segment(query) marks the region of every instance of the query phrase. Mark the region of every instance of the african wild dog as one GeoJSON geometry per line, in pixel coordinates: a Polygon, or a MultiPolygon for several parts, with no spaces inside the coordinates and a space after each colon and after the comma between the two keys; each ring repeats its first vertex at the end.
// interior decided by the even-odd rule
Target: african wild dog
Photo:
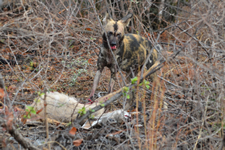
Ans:
{"type": "MultiPolygon", "coordinates": [[[[111,52],[111,49],[116,58],[119,68],[124,71],[131,77],[133,71],[136,75],[145,62],[146,58],[150,52],[153,46],[150,41],[143,37],[139,35],[135,34],[124,34],[124,29],[130,20],[133,15],[129,14],[120,20],[118,21],[113,20],[107,13],[106,16],[103,20],[104,24],[103,43],[102,47],[100,51],[97,63],[98,68],[95,76],[93,85],[91,93],[88,100],[92,99],[96,89],[102,72],[105,66],[109,68],[111,72],[111,77],[109,85],[109,91],[107,92],[112,92],[113,88],[116,78],[116,73],[118,72],[118,68],[114,58],[111,52]],[[132,72],[131,70],[132,67],[132,72]]],[[[148,69],[154,64],[157,59],[157,52],[154,48],[150,57],[147,62],[146,67],[148,69]]]]}

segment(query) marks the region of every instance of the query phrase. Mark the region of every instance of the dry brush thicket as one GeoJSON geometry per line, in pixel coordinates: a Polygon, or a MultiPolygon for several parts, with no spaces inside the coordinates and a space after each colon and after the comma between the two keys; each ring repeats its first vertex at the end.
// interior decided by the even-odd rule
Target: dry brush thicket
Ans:
{"type": "MultiPolygon", "coordinates": [[[[10,132],[15,127],[29,143],[32,150],[31,142],[35,147],[45,147],[50,146],[54,149],[62,147],[74,149],[180,149],[222,149],[225,144],[224,131],[224,83],[225,29],[225,2],[217,0],[160,0],[150,1],[122,0],[118,1],[68,0],[27,0],[25,1],[14,1],[14,4],[9,4],[2,6],[3,10],[0,14],[0,50],[1,72],[5,81],[7,91],[3,102],[14,115],[14,122],[7,120],[8,113],[4,113],[4,108],[0,113],[0,123],[10,126],[9,132],[17,140],[16,133],[10,132]],[[136,99],[142,102],[142,110],[140,114],[124,124],[114,124],[92,129],[88,131],[80,130],[73,136],[68,134],[70,127],[64,128],[51,123],[47,131],[44,124],[29,124],[23,125],[18,119],[18,113],[13,111],[16,106],[23,108],[25,104],[30,104],[37,95],[34,91],[43,91],[55,90],[86,99],[90,92],[96,67],[97,56],[101,42],[102,25],[101,21],[106,11],[110,12],[114,19],[119,19],[129,11],[133,13],[134,17],[126,30],[147,37],[153,44],[161,44],[163,48],[159,53],[160,57],[166,60],[162,69],[157,72],[157,78],[151,83],[151,87],[148,91],[142,87],[137,87],[136,99]],[[78,148],[74,140],[83,139],[82,143],[78,148]],[[137,124],[143,125],[137,128],[137,124]],[[46,130],[48,135],[46,140],[46,130]]],[[[9,137],[5,126],[1,126],[1,138],[2,146],[8,145],[21,148],[20,145],[9,143],[15,143],[14,139],[9,137]]],[[[109,77],[108,71],[106,69],[100,82],[101,86],[96,90],[101,91],[106,90],[109,77]]],[[[117,84],[117,90],[121,84],[117,84]]],[[[117,104],[111,107],[119,107],[117,104]]]]}

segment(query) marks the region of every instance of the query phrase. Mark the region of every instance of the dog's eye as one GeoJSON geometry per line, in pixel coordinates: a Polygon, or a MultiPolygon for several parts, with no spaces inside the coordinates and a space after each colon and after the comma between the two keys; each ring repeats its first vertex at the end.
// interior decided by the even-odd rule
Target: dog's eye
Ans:
{"type": "Polygon", "coordinates": [[[118,32],[117,37],[120,37],[121,35],[121,33],[119,33],[118,32]]]}

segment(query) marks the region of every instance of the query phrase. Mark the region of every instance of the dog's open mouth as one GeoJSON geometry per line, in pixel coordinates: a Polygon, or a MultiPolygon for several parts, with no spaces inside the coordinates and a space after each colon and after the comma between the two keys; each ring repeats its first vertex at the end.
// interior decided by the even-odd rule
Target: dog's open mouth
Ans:
{"type": "Polygon", "coordinates": [[[116,45],[112,46],[110,46],[112,50],[116,50],[116,45]]]}

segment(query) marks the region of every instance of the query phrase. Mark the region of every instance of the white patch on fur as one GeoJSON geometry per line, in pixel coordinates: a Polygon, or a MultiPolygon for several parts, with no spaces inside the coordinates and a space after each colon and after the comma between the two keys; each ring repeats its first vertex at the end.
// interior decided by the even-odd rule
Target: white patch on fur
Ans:
{"type": "Polygon", "coordinates": [[[148,59],[150,64],[152,63],[152,60],[150,58],[148,59]]]}

